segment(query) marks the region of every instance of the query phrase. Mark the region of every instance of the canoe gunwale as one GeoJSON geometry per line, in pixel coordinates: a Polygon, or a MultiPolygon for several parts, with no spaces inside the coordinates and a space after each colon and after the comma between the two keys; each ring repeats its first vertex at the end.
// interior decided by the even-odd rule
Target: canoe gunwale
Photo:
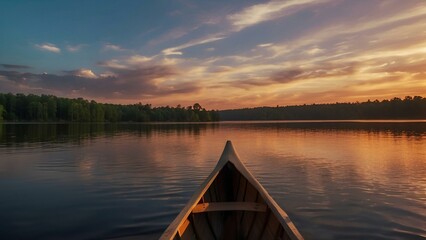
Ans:
{"type": "Polygon", "coordinates": [[[303,239],[302,235],[299,232],[284,210],[280,207],[257,180],[248,170],[241,161],[232,144],[231,141],[227,141],[223,152],[217,164],[214,169],[193,195],[183,209],[168,227],[160,238],[162,240],[169,240],[174,238],[177,233],[180,226],[185,223],[189,216],[207,191],[222,169],[229,161],[247,180],[258,192],[263,199],[270,210],[283,227],[290,239],[303,239]]]}

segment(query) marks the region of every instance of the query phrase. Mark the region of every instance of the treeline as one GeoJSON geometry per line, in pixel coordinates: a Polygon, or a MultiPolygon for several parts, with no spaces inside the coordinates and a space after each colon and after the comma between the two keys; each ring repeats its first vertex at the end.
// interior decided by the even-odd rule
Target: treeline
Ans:
{"type": "Polygon", "coordinates": [[[321,104],[303,105],[278,107],[263,107],[227,110],[220,111],[220,120],[229,120],[340,120],[363,119],[426,119],[426,98],[418,96],[412,97],[408,96],[403,99],[395,98],[388,100],[379,101],[377,100],[373,101],[349,103],[321,104]]]}
{"type": "Polygon", "coordinates": [[[13,121],[59,121],[82,122],[147,122],[158,121],[181,122],[196,122],[219,121],[219,116],[218,111],[213,110],[209,111],[203,108],[197,103],[192,106],[182,107],[179,105],[176,107],[153,107],[149,104],[141,104],[141,103],[129,105],[109,104],[98,103],[94,101],[89,101],[82,98],[74,99],[62,98],[50,95],[42,95],[40,96],[31,94],[27,95],[23,94],[4,94],[0,93],[0,120],[13,121]]]}
{"type": "Polygon", "coordinates": [[[179,106],[173,107],[153,107],[149,104],[142,103],[127,105],[98,103],[94,101],[89,101],[81,98],[75,99],[62,98],[50,95],[44,95],[4,94],[0,93],[0,120],[13,121],[57,121],[80,122],[202,122],[225,120],[339,120],[362,119],[426,119],[426,98],[418,96],[412,97],[408,96],[403,99],[395,98],[389,100],[348,103],[320,104],[305,105],[249,108],[217,111],[204,109],[197,103],[192,106],[184,107],[179,106]]]}

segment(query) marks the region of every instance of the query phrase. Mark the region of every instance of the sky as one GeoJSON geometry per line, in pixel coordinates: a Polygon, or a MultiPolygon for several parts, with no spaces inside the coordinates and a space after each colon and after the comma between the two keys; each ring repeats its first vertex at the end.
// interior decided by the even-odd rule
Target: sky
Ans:
{"type": "Polygon", "coordinates": [[[72,98],[80,97],[101,102],[128,104],[141,102],[159,106],[191,105],[196,102],[208,109],[224,109],[266,106],[365,101],[410,96],[426,96],[426,0],[371,0],[365,1],[343,0],[278,0],[274,1],[232,0],[155,0],[150,1],[122,0],[81,0],[65,1],[43,0],[38,1],[4,0],[0,2],[0,92],[47,94],[72,98]]]}

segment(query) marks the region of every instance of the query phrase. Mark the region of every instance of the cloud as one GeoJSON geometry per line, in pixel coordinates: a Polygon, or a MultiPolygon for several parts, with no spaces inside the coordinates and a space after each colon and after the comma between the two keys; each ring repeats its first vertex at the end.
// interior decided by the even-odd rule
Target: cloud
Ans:
{"type": "Polygon", "coordinates": [[[175,51],[178,49],[172,48],[167,48],[169,49],[164,49],[162,52],[163,54],[167,56],[170,55],[183,55],[183,53],[179,51],[175,51]]]}
{"type": "Polygon", "coordinates": [[[35,44],[35,48],[36,47],[41,50],[55,53],[60,53],[61,51],[62,50],[55,45],[55,44],[50,43],[47,43],[43,44],[35,44]]]}
{"type": "Polygon", "coordinates": [[[3,67],[7,69],[28,69],[32,67],[25,65],[7,64],[0,64],[3,67]]]}
{"type": "Polygon", "coordinates": [[[200,27],[199,24],[193,25],[185,27],[178,27],[171,30],[161,35],[160,36],[149,41],[148,44],[150,46],[157,45],[168,41],[172,41],[180,38],[189,34],[200,27]]]}
{"type": "Polygon", "coordinates": [[[228,72],[233,70],[233,68],[229,66],[217,66],[215,67],[211,67],[210,72],[211,73],[221,73],[228,72]]]}
{"type": "MultiPolygon", "coordinates": [[[[201,81],[209,90],[208,96],[219,96],[223,99],[231,99],[221,104],[232,104],[233,95],[243,96],[241,106],[248,103],[248,99],[255,98],[259,94],[263,96],[256,104],[274,103],[282,95],[298,95],[299,104],[306,100],[305,96],[319,96],[318,101],[322,100],[320,93],[344,92],[344,94],[333,96],[345,99],[355,99],[376,91],[377,97],[386,94],[399,94],[405,90],[411,95],[424,94],[424,90],[420,90],[425,83],[420,84],[422,79],[424,83],[424,53],[426,53],[426,46],[423,40],[426,33],[425,29],[424,10],[405,7],[404,11],[386,10],[377,15],[368,14],[380,10],[373,4],[359,4],[355,10],[349,8],[333,21],[328,17],[330,12],[344,7],[347,3],[339,2],[326,7],[316,8],[313,12],[315,21],[318,25],[302,28],[289,38],[277,39],[268,39],[264,42],[260,42],[255,49],[240,50],[229,55],[200,58],[179,58],[187,67],[178,78],[185,79],[190,78],[193,82],[201,81]],[[351,16],[347,17],[352,11],[357,11],[351,16]],[[408,84],[417,87],[407,88],[408,84]],[[191,60],[193,65],[188,65],[191,60]]],[[[286,19],[281,19],[284,25],[286,19]]],[[[215,97],[202,97],[203,99],[215,97]]],[[[309,100],[315,102],[316,98],[309,100]]],[[[233,33],[229,32],[221,36],[233,33]]],[[[294,10],[300,11],[299,7],[294,10]]]]}
{"type": "MultiPolygon", "coordinates": [[[[191,47],[209,43],[224,39],[232,33],[237,32],[247,27],[266,21],[272,20],[290,13],[284,10],[290,10],[294,7],[310,4],[316,4],[329,0],[299,0],[297,1],[293,0],[291,1],[274,1],[264,4],[259,4],[248,7],[237,13],[227,16],[230,26],[226,26],[224,30],[199,39],[193,40],[179,46],[167,48],[161,51],[165,55],[183,55],[182,50],[191,47]]],[[[169,34],[175,34],[179,37],[183,36],[181,29],[173,31],[169,34]]],[[[258,45],[260,47],[265,47],[272,46],[272,43],[267,43],[258,45]]],[[[195,26],[191,31],[199,28],[201,26],[195,26]]],[[[204,23],[208,25],[210,23],[206,22],[204,23]]]]}
{"type": "Polygon", "coordinates": [[[130,99],[151,98],[181,94],[195,93],[201,89],[200,85],[196,83],[179,81],[177,82],[172,79],[180,73],[172,66],[150,62],[150,64],[128,66],[125,68],[118,68],[106,66],[106,73],[97,75],[90,70],[85,68],[68,71],[63,71],[65,75],[51,74],[45,73],[41,74],[13,71],[0,71],[0,88],[6,88],[10,91],[15,92],[19,92],[24,89],[28,92],[34,92],[50,94],[57,94],[70,97],[79,96],[90,98],[103,98],[108,96],[117,99],[130,99]]]}
{"type": "Polygon", "coordinates": [[[127,50],[121,47],[122,46],[106,43],[108,44],[104,44],[103,49],[105,51],[123,51],[127,50]]]}
{"type": "Polygon", "coordinates": [[[98,62],[98,65],[109,69],[132,69],[136,68],[140,66],[149,65],[162,64],[166,64],[165,62],[155,61],[155,57],[151,57],[140,55],[133,55],[125,57],[118,59],[112,59],[98,62]]]}
{"type": "Polygon", "coordinates": [[[341,33],[345,34],[350,33],[358,33],[381,28],[386,26],[391,27],[397,26],[402,23],[402,26],[405,26],[404,21],[413,20],[414,26],[421,24],[422,18],[426,17],[426,6],[423,2],[419,2],[419,5],[408,9],[404,9],[402,12],[401,9],[396,9],[399,10],[391,15],[380,18],[373,15],[372,21],[364,21],[354,25],[349,28],[342,26],[341,33]]]}
{"type": "Polygon", "coordinates": [[[284,83],[288,83],[297,80],[299,76],[301,76],[304,72],[303,70],[299,69],[288,69],[290,70],[285,70],[274,73],[269,79],[273,81],[271,82],[284,83]]]}
{"type": "MultiPolygon", "coordinates": [[[[273,85],[276,86],[284,86],[288,84],[297,82],[300,84],[312,84],[312,81],[319,83],[324,84],[325,79],[329,79],[349,77],[356,73],[359,69],[360,64],[355,62],[346,62],[338,64],[327,62],[319,62],[315,65],[302,67],[290,66],[281,70],[274,71],[272,74],[267,74],[274,69],[267,66],[257,66],[260,72],[259,74],[244,78],[234,81],[226,81],[225,85],[239,88],[250,89],[254,87],[265,87],[273,85]],[[265,69],[270,71],[261,71],[265,69]]],[[[241,76],[241,74],[237,74],[237,76],[241,76]]]]}
{"type": "Polygon", "coordinates": [[[263,48],[273,46],[273,43],[266,43],[257,45],[259,47],[263,48]]]}
{"type": "Polygon", "coordinates": [[[313,47],[315,48],[312,48],[308,50],[305,51],[306,54],[311,55],[316,55],[324,52],[326,50],[317,47],[313,47]]]}
{"type": "Polygon", "coordinates": [[[258,24],[262,22],[269,21],[283,16],[289,14],[289,11],[295,7],[310,4],[317,4],[325,1],[313,0],[296,0],[282,1],[277,0],[266,3],[258,4],[250,6],[245,8],[241,11],[227,16],[228,21],[229,20],[235,31],[239,31],[245,28],[258,24]]]}
{"type": "Polygon", "coordinates": [[[82,68],[80,69],[68,71],[62,71],[67,74],[76,76],[80,77],[91,78],[95,78],[99,77],[97,75],[93,73],[93,71],[89,69],[82,68]]]}
{"type": "Polygon", "coordinates": [[[112,60],[100,61],[97,64],[100,66],[108,68],[117,69],[126,69],[127,67],[127,65],[116,59],[110,59],[112,60]]]}
{"type": "Polygon", "coordinates": [[[86,44],[81,44],[77,45],[67,45],[66,48],[69,52],[77,52],[81,50],[85,45],[86,44]]]}
{"type": "Polygon", "coordinates": [[[127,62],[128,63],[134,65],[139,64],[143,64],[151,61],[154,59],[151,57],[140,55],[133,55],[131,56],[126,60],[127,62]]]}
{"type": "Polygon", "coordinates": [[[182,53],[180,50],[195,46],[209,43],[214,42],[225,38],[222,36],[208,36],[208,37],[195,40],[189,42],[175,47],[169,48],[163,50],[162,53],[167,56],[168,55],[182,55],[182,53]]]}
{"type": "Polygon", "coordinates": [[[276,72],[269,76],[265,76],[261,77],[261,76],[251,78],[238,81],[227,82],[226,85],[239,88],[248,89],[255,87],[267,86],[279,84],[285,84],[290,83],[296,81],[300,79],[299,76],[304,73],[301,69],[286,69],[288,70],[284,70],[276,72]]]}

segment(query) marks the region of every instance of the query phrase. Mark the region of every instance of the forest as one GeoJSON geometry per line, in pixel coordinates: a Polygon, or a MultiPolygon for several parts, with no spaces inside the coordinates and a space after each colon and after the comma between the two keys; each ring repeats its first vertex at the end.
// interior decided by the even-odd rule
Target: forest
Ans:
{"type": "Polygon", "coordinates": [[[46,122],[50,121],[83,122],[182,122],[200,122],[219,121],[219,116],[218,111],[211,110],[207,110],[197,103],[192,106],[182,107],[179,105],[175,107],[153,107],[149,104],[144,104],[140,103],[128,105],[99,103],[81,98],[74,99],[64,98],[48,95],[16,94],[8,93],[6,94],[0,93],[0,120],[11,121],[39,121],[46,122]]]}
{"type": "Polygon", "coordinates": [[[226,110],[220,111],[220,119],[224,121],[247,120],[352,120],[357,119],[361,120],[384,119],[426,119],[426,98],[419,96],[408,96],[403,99],[395,98],[381,101],[377,100],[364,102],[346,103],[320,104],[268,107],[261,107],[240,109],[226,110]]]}
{"type": "Polygon", "coordinates": [[[52,95],[14,94],[10,93],[4,94],[0,93],[0,120],[11,121],[29,121],[50,122],[54,121],[75,122],[194,122],[225,121],[264,120],[345,120],[364,119],[368,120],[377,119],[426,119],[426,98],[419,96],[400,98],[395,98],[381,101],[377,100],[364,102],[302,105],[269,107],[262,107],[214,111],[216,110],[207,110],[197,103],[192,106],[184,107],[179,105],[175,107],[153,107],[149,104],[140,103],[127,105],[99,103],[81,98],[73,99],[57,97],[52,95]]]}

